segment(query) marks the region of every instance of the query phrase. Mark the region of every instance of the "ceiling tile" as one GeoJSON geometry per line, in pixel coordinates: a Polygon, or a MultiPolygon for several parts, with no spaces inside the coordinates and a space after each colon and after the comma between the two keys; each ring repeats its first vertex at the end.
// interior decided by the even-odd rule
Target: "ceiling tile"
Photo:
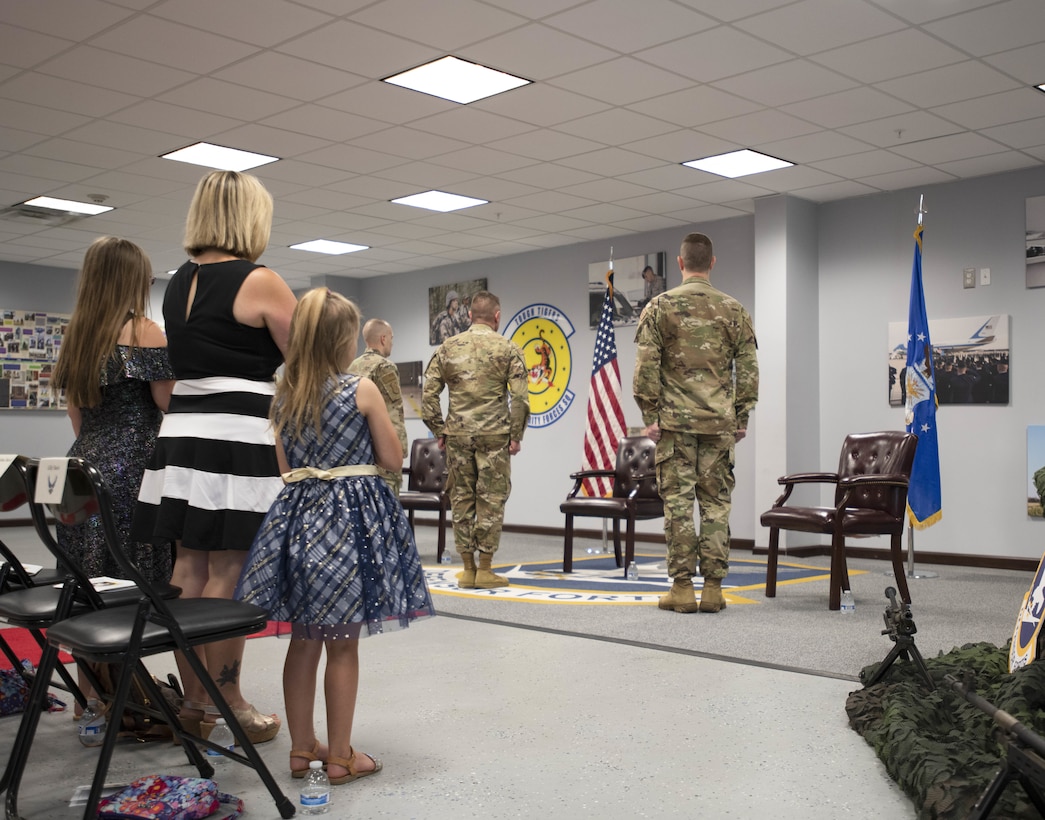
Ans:
{"type": "Polygon", "coordinates": [[[624,146],[629,150],[645,155],[674,163],[680,163],[701,157],[737,149],[739,144],[690,129],[686,129],[657,137],[633,142],[624,146]]]}
{"type": "Polygon", "coordinates": [[[302,161],[353,173],[366,174],[385,169],[401,164],[400,158],[370,150],[342,144],[329,146],[312,152],[308,152],[297,158],[302,161]]]}
{"type": "Polygon", "coordinates": [[[623,57],[615,60],[558,77],[551,81],[553,85],[617,105],[626,105],[653,95],[671,93],[691,84],[677,75],[628,57],[623,57]]]}
{"type": "Polygon", "coordinates": [[[445,55],[443,50],[422,45],[344,20],[339,20],[279,45],[275,50],[374,79],[380,79],[445,55]]]}
{"type": "Polygon", "coordinates": [[[91,39],[90,45],[199,74],[206,74],[256,53],[257,47],[234,41],[220,35],[146,15],[139,15],[91,39]]]}
{"type": "Polygon", "coordinates": [[[517,135],[535,131],[535,127],[524,122],[477,109],[458,107],[458,108],[412,122],[411,126],[419,130],[440,135],[472,144],[486,144],[517,135]]]}
{"type": "Polygon", "coordinates": [[[1007,0],[928,24],[923,27],[930,33],[973,55],[983,56],[1042,42],[1045,30],[1045,4],[1037,0],[1007,0]]]}
{"type": "Polygon", "coordinates": [[[861,87],[779,107],[782,112],[804,119],[826,128],[835,128],[903,113],[912,110],[911,105],[870,87],[861,87]]]}
{"type": "Polygon", "coordinates": [[[54,3],[40,2],[7,2],[0,4],[0,22],[58,37],[74,40],[82,40],[110,27],[134,13],[99,0],[78,0],[74,3],[61,3],[59,8],[54,3]]]}
{"type": "Polygon", "coordinates": [[[876,188],[858,182],[846,180],[801,189],[797,191],[796,195],[804,199],[821,203],[846,198],[864,196],[878,192],[876,188]]]}
{"type": "Polygon", "coordinates": [[[554,191],[541,192],[508,199],[505,203],[544,213],[553,214],[580,207],[595,204],[589,199],[554,191]]]}
{"type": "Polygon", "coordinates": [[[907,29],[824,52],[810,58],[815,62],[865,83],[873,83],[935,68],[967,59],[964,53],[918,30],[907,29]]]}
{"type": "Polygon", "coordinates": [[[1045,73],[1045,41],[1036,44],[1004,52],[985,58],[985,62],[1029,85],[1035,85],[1040,84],[1045,73]]]}
{"type": "Polygon", "coordinates": [[[970,99],[1019,87],[1019,83],[996,70],[977,61],[969,61],[923,72],[914,77],[909,77],[883,82],[876,85],[879,90],[922,107],[937,106],[947,103],[970,99]]]}
{"type": "Polygon", "coordinates": [[[732,94],[767,105],[779,106],[852,88],[856,83],[806,60],[792,60],[786,62],[714,82],[715,87],[732,94]]]}
{"type": "Polygon", "coordinates": [[[556,130],[610,145],[621,144],[677,130],[677,126],[660,120],[624,109],[616,108],[560,124],[556,130]]]}
{"type": "Polygon", "coordinates": [[[409,189],[397,197],[432,189],[438,189],[455,194],[454,184],[470,179],[475,176],[474,172],[419,162],[408,162],[373,172],[384,178],[400,182],[409,189]]]}
{"type": "Polygon", "coordinates": [[[543,22],[548,25],[627,54],[716,26],[715,21],[695,11],[666,0],[644,0],[640,4],[630,0],[594,0],[594,1],[547,18],[543,22]]]}
{"type": "Polygon", "coordinates": [[[984,129],[981,133],[985,136],[1012,148],[1029,148],[1045,144],[1045,116],[1020,122],[1016,122],[993,128],[984,129]]]}
{"type": "Polygon", "coordinates": [[[539,19],[571,7],[579,5],[588,0],[486,0],[489,4],[506,10],[525,15],[534,19],[539,19]]]}
{"type": "Polygon", "coordinates": [[[907,157],[885,150],[876,150],[847,156],[843,159],[837,158],[811,162],[812,166],[830,173],[844,174],[848,177],[859,179],[864,177],[889,173],[896,171],[917,167],[919,163],[907,157]]]}
{"type": "Polygon", "coordinates": [[[568,135],[550,131],[538,131],[489,143],[488,147],[539,160],[549,161],[600,149],[600,144],[568,135]]]}
{"type": "Polygon", "coordinates": [[[1029,88],[1020,88],[1013,90],[928,109],[934,114],[973,130],[980,130],[994,126],[1035,118],[1045,113],[1045,96],[1039,91],[1029,88]]]}
{"type": "Polygon", "coordinates": [[[811,133],[819,129],[816,126],[780,112],[771,110],[764,110],[758,112],[705,125],[700,130],[706,133],[735,143],[744,147],[753,148],[766,142],[769,136],[777,139],[811,133]]]}
{"type": "Polygon", "coordinates": [[[368,117],[388,124],[404,124],[438,113],[459,108],[458,104],[432,96],[378,81],[370,81],[360,86],[322,98],[321,105],[353,114],[365,111],[368,117]]]}
{"type": "Polygon", "coordinates": [[[939,184],[954,181],[956,177],[933,168],[923,166],[913,169],[875,176],[871,176],[861,179],[863,183],[881,190],[897,190],[922,186],[939,184]]]}
{"type": "Polygon", "coordinates": [[[432,158],[434,164],[465,170],[484,175],[497,174],[524,167],[530,167],[534,164],[534,160],[521,157],[507,152],[495,150],[484,146],[469,146],[469,147],[432,158]]]}
{"type": "Polygon", "coordinates": [[[470,107],[513,118],[539,126],[551,126],[608,109],[609,104],[542,83],[535,83],[471,104],[470,107]]]}
{"type": "MultiPolygon", "coordinates": [[[[83,180],[97,173],[97,169],[82,165],[23,154],[9,155],[0,159],[0,171],[10,172],[60,183],[83,180]]],[[[48,193],[46,190],[37,193],[48,193]]]]}
{"type": "Polygon", "coordinates": [[[484,64],[495,65],[502,70],[533,80],[545,80],[608,60],[616,56],[615,52],[540,24],[531,24],[484,41],[461,50],[457,56],[484,64]]]}
{"type": "Polygon", "coordinates": [[[294,99],[209,78],[202,78],[155,97],[160,101],[248,121],[267,117],[294,107],[298,104],[294,99]]]}
{"type": "Polygon", "coordinates": [[[579,196],[599,202],[617,202],[626,198],[652,194],[654,189],[615,179],[602,179],[561,189],[561,193],[579,196]]]}
{"type": "Polygon", "coordinates": [[[410,159],[425,159],[463,149],[469,147],[467,143],[408,127],[395,126],[367,135],[354,138],[352,144],[358,146],[382,151],[393,155],[410,159]]]}
{"type": "Polygon", "coordinates": [[[115,122],[167,132],[170,136],[168,152],[243,124],[231,118],[148,99],[116,112],[109,119],[115,122]]]}
{"type": "Polygon", "coordinates": [[[77,81],[89,78],[92,85],[142,97],[152,96],[194,79],[197,75],[166,66],[92,47],[79,46],[38,66],[37,70],[44,74],[77,81]]]}
{"type": "Polygon", "coordinates": [[[354,177],[355,172],[342,168],[336,170],[331,166],[318,163],[313,160],[303,161],[299,158],[295,159],[286,159],[257,168],[253,172],[268,184],[270,180],[291,182],[308,187],[329,186],[354,177]]]}
{"type": "Polygon", "coordinates": [[[1021,152],[1011,151],[1006,151],[1000,153],[949,162],[938,163],[939,169],[947,173],[951,173],[960,178],[966,178],[1006,172],[1038,165],[1041,163],[1021,152]]]}
{"type": "Polygon", "coordinates": [[[814,133],[763,144],[760,149],[771,155],[794,163],[805,164],[820,160],[866,152],[871,146],[861,141],[834,131],[820,131],[814,133]]]}
{"type": "Polygon", "coordinates": [[[29,147],[24,151],[25,155],[71,162],[97,169],[117,169],[147,155],[136,151],[130,152],[124,148],[110,147],[60,138],[54,138],[29,147]]]}
{"type": "Polygon", "coordinates": [[[304,101],[313,101],[370,82],[363,76],[272,51],[265,51],[213,73],[214,78],[304,101]]]}
{"type": "MultiPolygon", "coordinates": [[[[353,21],[403,37],[451,51],[518,27],[526,22],[526,18],[471,0],[441,0],[437,3],[417,3],[410,0],[382,0],[352,15],[353,21]]],[[[510,70],[503,66],[490,65],[501,70],[510,70]]]]}
{"type": "Polygon", "coordinates": [[[564,215],[591,222],[595,224],[608,224],[620,222],[624,220],[640,218],[646,215],[639,211],[611,203],[600,203],[563,212],[564,215]]]}
{"type": "Polygon", "coordinates": [[[692,197],[683,196],[678,194],[666,192],[659,192],[651,194],[621,199],[618,204],[633,209],[656,214],[673,212],[688,207],[692,207],[700,202],[692,197]]]}
{"type": "Polygon", "coordinates": [[[504,172],[497,175],[502,178],[523,183],[545,189],[553,190],[591,180],[597,179],[598,175],[550,162],[542,162],[519,170],[504,172]]]}
{"type": "Polygon", "coordinates": [[[995,4],[998,0],[945,0],[934,2],[912,3],[908,0],[874,0],[877,5],[913,23],[923,23],[978,8],[995,4]]]}
{"type": "Polygon", "coordinates": [[[228,130],[216,136],[216,143],[281,158],[291,158],[329,145],[331,141],[308,136],[290,131],[252,123],[228,130]]]}
{"type": "Polygon", "coordinates": [[[606,148],[560,159],[560,164],[606,176],[615,176],[654,167],[660,165],[660,161],[629,150],[618,148],[606,148]]]}
{"type": "Polygon", "coordinates": [[[838,129],[843,133],[879,147],[892,149],[903,144],[925,140],[953,133],[960,129],[953,124],[923,111],[916,110],[903,114],[849,126],[838,129]]]}
{"type": "Polygon", "coordinates": [[[683,4],[697,9],[721,21],[733,21],[782,6],[790,4],[794,0],[678,0],[683,4]]]}
{"type": "MultiPolygon", "coordinates": [[[[0,97],[11,100],[39,105],[41,101],[46,101],[47,107],[90,117],[102,117],[139,101],[138,97],[92,86],[82,83],[32,72],[26,72],[0,84],[0,97]]],[[[10,122],[9,115],[5,109],[5,121],[10,122]]]]}
{"type": "Polygon", "coordinates": [[[701,85],[631,104],[629,109],[686,127],[695,127],[705,123],[737,116],[759,110],[762,106],[756,103],[725,92],[707,85],[701,85]]]}
{"type": "Polygon", "coordinates": [[[892,149],[895,153],[909,157],[923,163],[936,165],[940,163],[1001,152],[1005,150],[1003,145],[976,134],[964,133],[944,136],[911,144],[898,146],[892,149]]]}
{"type": "Polygon", "coordinates": [[[262,119],[263,124],[332,141],[344,141],[388,128],[388,123],[322,105],[306,104],[262,119]]]}
{"type": "Polygon", "coordinates": [[[738,28],[800,55],[809,55],[897,30],[905,26],[895,18],[867,3],[852,0],[846,3],[844,14],[839,12],[836,0],[802,0],[797,3],[763,13],[736,23],[738,28]]]}
{"type": "MultiPolygon", "coordinates": [[[[0,56],[0,64],[25,68],[30,68],[75,46],[75,40],[62,39],[38,32],[29,31],[6,24],[0,24],[0,41],[4,45],[0,56]]],[[[13,7],[15,4],[5,4],[3,8],[13,7]]]]}
{"type": "Polygon", "coordinates": [[[203,20],[207,30],[231,39],[265,47],[271,47],[301,33],[331,22],[330,15],[278,0],[222,0],[218,3],[208,0],[166,0],[149,8],[149,14],[197,27],[203,20]]]}
{"type": "Polygon", "coordinates": [[[639,52],[636,57],[701,82],[709,82],[792,59],[794,55],[731,27],[719,27],[664,45],[639,52]]]}

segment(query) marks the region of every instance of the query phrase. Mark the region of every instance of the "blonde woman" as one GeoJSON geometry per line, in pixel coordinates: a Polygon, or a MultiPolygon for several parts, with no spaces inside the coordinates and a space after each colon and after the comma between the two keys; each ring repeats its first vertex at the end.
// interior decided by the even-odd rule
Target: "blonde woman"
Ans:
{"type": "MultiPolygon", "coordinates": [[[[102,473],[112,493],[114,518],[126,551],[145,577],[154,582],[167,582],[171,574],[171,555],[169,547],[131,541],[129,535],[135,499],[174,385],[163,330],[146,316],[152,277],[151,263],[143,250],[128,240],[105,236],[94,241],[86,252],[79,276],[76,303],[62,342],[53,376],[54,385],[67,391],[68,412],[76,439],[68,455],[83,457],[102,473]]],[[[57,526],[58,542],[77,559],[87,575],[119,577],[123,574],[107,549],[97,516],[78,526],[57,526]]]]}
{"type": "Polygon", "coordinates": [[[279,383],[273,405],[273,422],[280,438],[277,445],[286,484],[270,510],[252,548],[235,596],[266,609],[274,621],[290,624],[291,641],[283,671],[285,706],[291,738],[290,766],[293,777],[303,777],[311,760],[325,761],[332,786],[376,773],[382,765],[369,755],[354,751],[351,740],[359,674],[358,639],[409,626],[411,622],[435,614],[411,530],[397,497],[376,469],[394,470],[402,464],[402,448],[379,388],[370,379],[346,373],[355,356],[360,313],[352,302],[322,287],[304,295],[293,316],[285,376],[279,383]],[[318,664],[326,650],[325,687],[328,744],[318,740],[313,723],[318,664]]]}
{"type": "MultiPolygon", "coordinates": [[[[133,535],[144,540],[175,542],[176,554],[172,583],[182,588],[182,597],[230,598],[254,535],[282,484],[268,414],[274,387],[274,373],[282,363],[296,299],[284,280],[274,271],[257,263],[269,240],[273,209],[272,197],[255,176],[229,171],[215,171],[201,179],[187,216],[184,247],[190,258],[173,276],[167,288],[163,308],[171,361],[177,380],[152,461],[145,474],[134,519],[133,535]]],[[[271,740],[281,727],[278,717],[259,713],[244,697],[240,687],[244,638],[206,644],[202,653],[206,667],[253,743],[271,740]]],[[[178,659],[186,694],[180,717],[187,728],[208,736],[218,714],[182,657],[178,659]]]]}

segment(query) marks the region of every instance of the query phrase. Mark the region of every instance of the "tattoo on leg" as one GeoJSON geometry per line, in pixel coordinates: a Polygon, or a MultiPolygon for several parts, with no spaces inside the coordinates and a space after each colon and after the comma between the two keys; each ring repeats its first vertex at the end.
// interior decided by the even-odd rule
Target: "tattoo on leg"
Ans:
{"type": "Polygon", "coordinates": [[[240,661],[236,660],[231,667],[225,665],[217,678],[217,682],[219,686],[230,685],[234,685],[238,682],[240,661]]]}

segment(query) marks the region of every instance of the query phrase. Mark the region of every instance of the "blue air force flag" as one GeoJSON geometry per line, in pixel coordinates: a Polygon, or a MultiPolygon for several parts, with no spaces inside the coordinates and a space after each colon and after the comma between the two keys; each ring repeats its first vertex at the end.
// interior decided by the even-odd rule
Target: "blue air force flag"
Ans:
{"type": "Polygon", "coordinates": [[[908,517],[911,525],[918,529],[924,529],[939,521],[942,516],[941,486],[936,418],[937,401],[932,358],[932,350],[925,304],[922,275],[922,240],[923,226],[919,224],[914,233],[915,244],[910,296],[906,372],[906,394],[905,421],[907,431],[916,434],[919,440],[914,460],[908,493],[908,517]]]}

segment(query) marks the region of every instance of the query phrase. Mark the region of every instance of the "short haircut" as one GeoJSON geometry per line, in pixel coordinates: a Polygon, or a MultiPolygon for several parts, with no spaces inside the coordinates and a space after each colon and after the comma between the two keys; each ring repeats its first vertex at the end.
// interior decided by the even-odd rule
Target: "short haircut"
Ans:
{"type": "Polygon", "coordinates": [[[207,250],[217,250],[254,262],[262,255],[269,241],[273,211],[272,197],[257,178],[249,174],[230,171],[214,171],[202,178],[198,185],[189,208],[184,235],[184,250],[191,256],[196,256],[207,250]]]}
{"type": "Polygon", "coordinates": [[[498,297],[487,291],[479,291],[472,296],[470,310],[473,321],[480,320],[487,322],[491,322],[495,321],[497,311],[500,309],[500,302],[498,297]]]}
{"type": "Polygon", "coordinates": [[[685,271],[692,272],[705,272],[709,271],[714,257],[712,241],[704,234],[695,232],[687,235],[681,244],[680,253],[685,271]]]}
{"type": "Polygon", "coordinates": [[[369,346],[378,341],[381,335],[391,332],[391,327],[389,323],[382,319],[376,318],[372,318],[365,323],[362,334],[365,343],[369,346]]]}

